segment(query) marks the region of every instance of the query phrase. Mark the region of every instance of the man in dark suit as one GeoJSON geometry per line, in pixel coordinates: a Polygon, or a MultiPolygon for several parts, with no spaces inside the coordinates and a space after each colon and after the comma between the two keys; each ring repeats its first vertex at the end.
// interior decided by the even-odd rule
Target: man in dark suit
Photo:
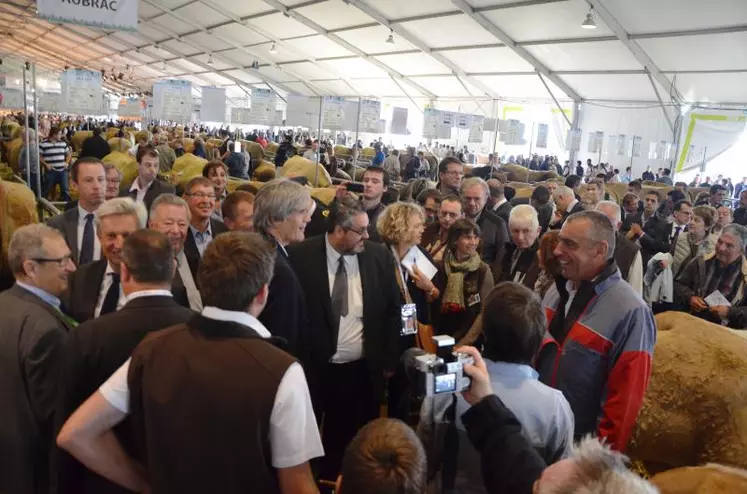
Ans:
{"type": "Polygon", "coordinates": [[[308,358],[306,339],[302,337],[308,330],[306,326],[306,303],[302,287],[294,271],[289,263],[289,253],[287,249],[291,244],[303,241],[305,237],[305,228],[310,222],[315,205],[307,189],[295,182],[287,179],[278,179],[266,183],[255,196],[254,226],[257,232],[273,244],[277,252],[272,281],[271,280],[267,303],[259,318],[274,336],[283,338],[286,342],[286,350],[305,363],[308,358]]]}
{"type": "Polygon", "coordinates": [[[394,372],[398,357],[398,336],[401,328],[400,299],[392,256],[385,246],[367,240],[368,216],[360,203],[351,197],[345,196],[334,201],[330,211],[328,233],[323,236],[314,237],[289,248],[290,261],[304,289],[308,318],[309,342],[311,353],[307,371],[317,419],[323,421],[323,440],[325,455],[321,465],[320,478],[332,480],[339,473],[344,450],[359,428],[377,416],[385,387],[385,379],[394,372]]]}
{"type": "Polygon", "coordinates": [[[193,276],[184,251],[185,242],[190,223],[190,212],[189,207],[183,199],[173,194],[162,194],[153,203],[149,217],[149,228],[166,236],[171,244],[176,260],[177,265],[171,289],[174,299],[178,304],[199,312],[203,307],[200,293],[197,287],[197,280],[193,276]]]}
{"type": "MultiPolygon", "coordinates": [[[[127,237],[124,243],[120,268],[122,290],[126,297],[126,304],[121,310],[81,324],[70,333],[65,350],[65,365],[57,422],[59,426],[127,360],[137,345],[148,333],[185,322],[195,313],[177,304],[172,297],[170,290],[175,268],[174,253],[168,239],[160,233],[149,230],[140,230],[127,237]]],[[[123,492],[118,486],[88,470],[64,452],[58,464],[59,475],[58,492],[71,494],[123,492]]],[[[129,427],[120,425],[114,430],[120,440],[127,448],[134,446],[129,427]]]]}
{"type": "Polygon", "coordinates": [[[505,196],[505,190],[503,184],[496,179],[489,179],[487,182],[490,192],[488,200],[488,206],[492,212],[493,212],[501,218],[508,224],[511,210],[513,206],[510,201],[507,200],[505,196]]]}
{"type": "Polygon", "coordinates": [[[125,239],[137,230],[145,227],[147,214],[142,204],[133,202],[130,198],[121,197],[110,200],[101,205],[97,211],[95,221],[102,252],[102,259],[80,267],[71,278],[63,302],[66,312],[78,322],[83,322],[117,310],[124,305],[125,299],[121,286],[120,270],[122,249],[125,239]]]}
{"type": "Polygon", "coordinates": [[[480,250],[483,261],[490,265],[497,259],[501,257],[506,243],[510,240],[506,222],[487,208],[487,201],[489,194],[489,187],[485,181],[476,177],[472,177],[462,180],[461,185],[461,195],[465,217],[477,223],[481,230],[481,245],[480,250]]]}
{"type": "Polygon", "coordinates": [[[135,201],[144,204],[146,211],[150,211],[153,202],[159,195],[167,193],[175,194],[175,187],[158,179],[157,176],[159,169],[159,153],[153,146],[148,145],[138,147],[137,155],[138,165],[138,175],[127,193],[122,194],[131,198],[135,201]]]}
{"type": "Polygon", "coordinates": [[[62,233],[72,253],[74,262],[80,265],[88,264],[101,258],[101,246],[97,234],[94,215],[99,206],[104,202],[106,186],[106,174],[103,164],[96,158],[80,158],[71,166],[70,175],[74,188],[78,190],[79,198],[77,205],[68,209],[63,213],[50,219],[47,224],[62,233]]]}
{"type": "Polygon", "coordinates": [[[99,160],[103,159],[106,155],[110,154],[111,150],[109,144],[102,136],[102,132],[100,127],[93,128],[93,135],[84,141],[79,156],[81,158],[91,157],[99,160]]]}
{"type": "Polygon", "coordinates": [[[560,229],[569,216],[576,213],[584,210],[582,205],[576,198],[573,189],[567,186],[558,186],[552,196],[556,206],[554,216],[550,223],[550,227],[553,229],[560,229]]]}
{"type": "Polygon", "coordinates": [[[60,296],[66,288],[69,274],[75,271],[70,250],[58,231],[40,223],[19,228],[13,235],[8,250],[8,260],[16,281],[14,286],[0,294],[0,397],[0,459],[0,492],[18,494],[38,494],[50,492],[52,469],[50,456],[53,452],[54,438],[53,421],[56,410],[56,396],[64,342],[75,322],[60,312],[60,296]]]}
{"type": "Polygon", "coordinates": [[[222,221],[212,216],[215,209],[216,197],[213,182],[209,179],[201,176],[191,179],[185,188],[184,197],[189,207],[190,213],[190,225],[188,229],[184,247],[184,252],[194,279],[197,280],[197,274],[201,258],[208,245],[218,235],[228,230],[222,221]]]}

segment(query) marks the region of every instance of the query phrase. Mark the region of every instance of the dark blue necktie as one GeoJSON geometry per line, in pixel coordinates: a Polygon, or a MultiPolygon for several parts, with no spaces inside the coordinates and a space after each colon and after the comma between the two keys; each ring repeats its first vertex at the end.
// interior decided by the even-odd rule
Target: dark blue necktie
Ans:
{"type": "Polygon", "coordinates": [[[94,242],[94,234],[93,221],[94,215],[90,213],[86,215],[79,258],[79,266],[93,262],[94,242]]]}
{"type": "Polygon", "coordinates": [[[100,312],[100,316],[116,311],[119,299],[120,291],[120,275],[116,273],[111,273],[112,282],[106,295],[100,312]]]}

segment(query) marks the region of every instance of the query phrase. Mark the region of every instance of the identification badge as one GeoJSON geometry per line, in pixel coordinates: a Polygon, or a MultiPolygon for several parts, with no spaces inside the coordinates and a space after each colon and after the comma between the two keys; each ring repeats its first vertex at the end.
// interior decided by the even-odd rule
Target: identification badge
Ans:
{"type": "Polygon", "coordinates": [[[413,335],[417,333],[417,310],[415,304],[404,304],[401,308],[401,319],[402,323],[401,336],[413,335]]]}
{"type": "Polygon", "coordinates": [[[479,293],[474,294],[468,297],[467,305],[470,307],[473,306],[477,304],[481,301],[479,293]]]}

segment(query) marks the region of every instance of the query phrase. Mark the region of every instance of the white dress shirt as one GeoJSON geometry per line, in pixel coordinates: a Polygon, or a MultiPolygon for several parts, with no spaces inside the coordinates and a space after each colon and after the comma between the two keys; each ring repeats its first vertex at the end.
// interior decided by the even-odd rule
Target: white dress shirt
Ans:
{"type": "MultiPolygon", "coordinates": [[[[86,215],[95,213],[92,212],[88,212],[78,204],[77,243],[78,253],[80,253],[82,249],[82,245],[85,225],[86,223],[86,215]]],[[[97,233],[96,222],[92,220],[94,238],[93,261],[101,260],[101,245],[97,233]]]]}
{"type": "MultiPolygon", "coordinates": [[[[103,306],[104,300],[113,281],[112,276],[115,272],[109,262],[107,262],[107,266],[100,289],[94,314],[94,318],[99,317],[103,306]]],[[[123,307],[126,301],[125,297],[122,290],[121,280],[120,282],[119,293],[119,297],[117,305],[117,311],[123,307]]]]}
{"type": "Polygon", "coordinates": [[[201,296],[195,282],[185,254],[182,250],[176,257],[177,263],[177,269],[187,293],[188,301],[191,309],[197,312],[201,312],[203,308],[201,296]]]}
{"type": "MultiPolygon", "coordinates": [[[[356,361],[363,357],[363,294],[357,255],[343,255],[348,281],[348,314],[340,318],[336,353],[331,357],[330,362],[337,363],[344,363],[356,361]]],[[[329,289],[331,295],[341,255],[332,247],[326,234],[325,239],[329,289]]]]}
{"type": "Polygon", "coordinates": [[[155,179],[145,186],[146,187],[141,188],[139,184],[139,178],[136,178],[129,190],[130,192],[137,191],[137,194],[135,200],[136,202],[143,203],[144,201],[144,197],[149,189],[155,181],[155,179]]]}
{"type": "MultiPolygon", "coordinates": [[[[324,453],[316,421],[304,372],[299,363],[292,363],[286,371],[277,389],[270,419],[269,439],[272,455],[272,465],[276,468],[288,468],[302,464],[313,458],[322,457],[324,453]]],[[[110,405],[125,413],[129,413],[130,405],[129,401],[128,372],[131,359],[129,359],[98,389],[110,405]]],[[[234,322],[251,327],[261,338],[268,338],[272,335],[257,319],[248,313],[224,310],[214,307],[206,307],[202,312],[203,316],[211,319],[234,322]]],[[[236,376],[225,376],[229,378],[236,376]]]]}
{"type": "Polygon", "coordinates": [[[680,224],[675,220],[674,222],[673,220],[672,228],[670,234],[670,240],[674,239],[678,226],[680,229],[679,234],[686,232],[687,224],[682,225],[680,224]]]}
{"type": "Polygon", "coordinates": [[[631,286],[639,295],[643,296],[643,271],[642,256],[640,251],[638,251],[629,269],[627,281],[631,286]]]}
{"type": "Polygon", "coordinates": [[[144,297],[156,296],[173,297],[173,296],[170,290],[160,289],[152,289],[150,290],[142,290],[134,292],[128,295],[125,300],[125,305],[133,300],[144,297]]]}
{"type": "Polygon", "coordinates": [[[504,198],[496,202],[492,209],[493,213],[494,212],[504,204],[508,202],[506,198],[504,196],[504,198]]]}

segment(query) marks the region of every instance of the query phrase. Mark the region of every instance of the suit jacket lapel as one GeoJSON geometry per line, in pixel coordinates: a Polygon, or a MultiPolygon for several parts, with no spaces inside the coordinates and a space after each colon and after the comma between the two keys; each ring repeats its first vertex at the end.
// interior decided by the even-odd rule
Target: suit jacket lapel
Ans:
{"type": "Polygon", "coordinates": [[[34,294],[15,284],[10,290],[16,296],[27,301],[35,304],[53,316],[59,321],[60,321],[68,332],[72,330],[74,326],[70,320],[59,310],[49,304],[34,294]]]}
{"type": "Polygon", "coordinates": [[[107,261],[105,258],[91,264],[84,282],[82,293],[86,314],[88,314],[90,319],[94,319],[95,308],[98,300],[99,294],[107,266],[107,261]]]}
{"type": "Polygon", "coordinates": [[[330,329],[335,338],[335,345],[339,327],[339,322],[333,320],[331,305],[331,296],[328,278],[325,235],[319,235],[319,240],[318,253],[320,262],[310,264],[318,271],[313,278],[320,280],[319,293],[321,298],[321,302],[330,329]]]}
{"type": "Polygon", "coordinates": [[[65,213],[65,238],[70,239],[70,243],[69,247],[74,260],[77,266],[77,264],[79,257],[77,231],[79,216],[79,212],[77,206],[76,208],[71,209],[69,213],[65,213]]]}
{"type": "Polygon", "coordinates": [[[194,280],[197,281],[197,272],[199,264],[200,257],[199,253],[191,228],[188,228],[187,239],[186,237],[184,251],[188,264],[194,280]]]}

